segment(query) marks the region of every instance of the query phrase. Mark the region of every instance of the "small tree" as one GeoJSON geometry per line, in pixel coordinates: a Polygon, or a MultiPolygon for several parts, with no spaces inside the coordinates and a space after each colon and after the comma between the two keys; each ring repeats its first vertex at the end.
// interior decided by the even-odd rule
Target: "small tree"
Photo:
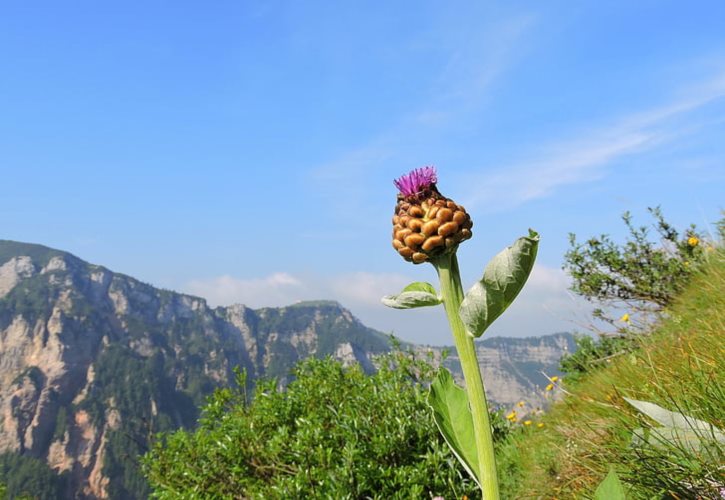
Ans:
{"type": "Polygon", "coordinates": [[[577,340],[580,350],[562,360],[561,369],[570,373],[585,372],[605,358],[627,351],[632,344],[632,334],[646,332],[653,321],[670,306],[675,297],[681,291],[705,256],[708,248],[712,248],[713,242],[707,241],[693,223],[682,234],[665,220],[659,207],[647,209],[655,220],[654,228],[659,236],[658,241],[650,240],[651,228],[645,226],[635,227],[630,212],[625,212],[622,217],[629,234],[624,244],[617,244],[607,234],[592,238],[580,244],[574,234],[570,234],[570,249],[565,255],[564,268],[573,280],[571,290],[599,306],[593,312],[594,318],[613,327],[614,331],[602,331],[592,325],[592,329],[603,338],[595,343],[590,337],[582,336],[577,340]]]}
{"type": "MultiPolygon", "coordinates": [[[[693,224],[682,235],[665,220],[659,207],[647,209],[655,219],[655,228],[660,237],[658,241],[650,241],[650,229],[646,226],[634,227],[630,212],[625,212],[622,217],[630,235],[623,245],[616,244],[607,234],[592,238],[583,243],[578,243],[574,234],[570,234],[570,250],[566,253],[564,268],[573,279],[572,290],[590,301],[607,307],[645,313],[659,313],[668,307],[674,298],[682,289],[703,257],[706,245],[703,236],[693,224]]],[[[598,318],[613,321],[600,311],[598,318]]]]}

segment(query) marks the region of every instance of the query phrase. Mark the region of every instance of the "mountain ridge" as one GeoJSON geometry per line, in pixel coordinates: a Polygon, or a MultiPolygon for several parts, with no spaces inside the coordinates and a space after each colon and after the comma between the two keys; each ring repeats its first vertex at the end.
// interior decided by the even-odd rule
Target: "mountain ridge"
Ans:
{"type": "MultiPolygon", "coordinates": [[[[151,436],[157,432],[193,426],[205,397],[217,387],[233,383],[235,366],[246,370],[251,381],[261,377],[275,377],[284,384],[294,363],[305,357],[330,355],[346,363],[360,363],[366,370],[374,370],[374,356],[390,349],[390,337],[365,326],[337,301],[308,301],[280,308],[251,309],[241,304],[211,308],[203,298],[159,289],[136,279],[87,262],[67,252],[39,245],[0,239],[0,451],[38,459],[67,478],[65,495],[82,498],[139,498],[145,496],[145,482],[136,469],[135,457],[146,451],[151,436]]],[[[526,356],[525,347],[507,375],[493,367],[502,360],[500,352],[483,344],[476,346],[482,358],[490,360],[482,368],[493,395],[498,382],[516,397],[536,398],[537,392],[525,362],[550,369],[557,349],[526,356]]],[[[439,360],[442,348],[413,346],[420,351],[432,350],[439,360]]],[[[455,370],[455,352],[443,362],[455,370]]]]}

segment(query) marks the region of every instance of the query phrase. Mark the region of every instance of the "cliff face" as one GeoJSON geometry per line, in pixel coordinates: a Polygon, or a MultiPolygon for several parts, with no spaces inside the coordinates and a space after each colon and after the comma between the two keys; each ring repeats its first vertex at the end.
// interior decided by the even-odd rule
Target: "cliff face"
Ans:
{"type": "MultiPolygon", "coordinates": [[[[0,240],[0,451],[39,459],[65,478],[63,497],[116,498],[143,498],[148,491],[138,469],[138,455],[145,453],[151,438],[157,432],[194,425],[206,396],[219,386],[234,383],[236,366],[246,370],[250,381],[261,376],[278,377],[283,384],[291,368],[301,357],[329,355],[373,370],[372,357],[389,349],[388,337],[363,325],[336,302],[308,302],[282,308],[250,309],[242,305],[212,308],[202,299],[155,288],[134,279],[85,262],[69,254],[40,246],[0,240]]],[[[563,352],[570,347],[570,335],[530,339],[489,339],[477,347],[490,400],[507,405],[523,399],[536,404],[543,402],[541,387],[547,383],[540,370],[551,374],[563,352]]],[[[455,354],[444,361],[455,373],[458,369],[455,354]]]]}
{"type": "Polygon", "coordinates": [[[143,482],[137,472],[128,472],[154,432],[195,424],[198,407],[215,387],[234,381],[234,367],[246,369],[250,379],[275,375],[283,381],[298,358],[331,354],[346,361],[371,366],[370,357],[388,349],[387,337],[364,326],[336,302],[321,302],[255,311],[241,305],[211,309],[203,299],[156,289],[136,280],[84,262],[71,255],[38,246],[0,241],[0,452],[14,452],[44,460],[56,471],[68,473],[68,493],[94,497],[130,498],[143,492],[143,482]]]}
{"type": "MultiPolygon", "coordinates": [[[[488,398],[492,403],[508,408],[512,407],[522,400],[527,404],[523,409],[517,409],[521,415],[537,408],[545,408],[556,394],[548,393],[543,389],[550,383],[548,377],[561,374],[558,369],[559,361],[563,355],[574,351],[576,347],[573,336],[569,332],[545,336],[525,338],[511,338],[493,337],[476,343],[476,350],[488,398]]],[[[459,359],[454,348],[449,348],[450,354],[443,363],[453,374],[459,383],[463,383],[459,359]]]]}

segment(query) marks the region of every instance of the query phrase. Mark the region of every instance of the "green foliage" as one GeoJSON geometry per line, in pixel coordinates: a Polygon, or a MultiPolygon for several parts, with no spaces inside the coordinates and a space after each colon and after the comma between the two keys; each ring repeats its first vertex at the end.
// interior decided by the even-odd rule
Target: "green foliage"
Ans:
{"type": "Polygon", "coordinates": [[[68,415],[66,407],[61,406],[58,410],[56,418],[56,423],[52,439],[54,441],[59,440],[63,440],[66,431],[68,427],[68,415]]]}
{"type": "Polygon", "coordinates": [[[88,411],[96,425],[101,425],[102,420],[108,417],[108,412],[111,408],[117,410],[122,416],[119,429],[108,432],[103,472],[110,480],[108,491],[112,498],[145,498],[148,494],[148,486],[139,468],[138,457],[148,452],[148,442],[155,433],[193,424],[198,414],[190,396],[175,389],[164,373],[164,360],[160,354],[146,358],[139,355],[131,349],[117,344],[110,344],[99,357],[94,382],[88,397],[79,404],[79,408],[88,411]],[[152,401],[156,408],[155,413],[152,409],[152,401]]]}
{"type": "Polygon", "coordinates": [[[570,234],[571,249],[566,253],[564,267],[573,279],[573,291],[592,301],[604,302],[610,305],[659,311],[668,306],[685,285],[705,253],[706,241],[693,224],[682,235],[665,220],[659,208],[648,209],[656,221],[655,227],[660,237],[660,242],[652,242],[649,238],[649,228],[645,226],[635,227],[628,211],[622,217],[629,232],[628,240],[622,245],[617,244],[607,234],[591,238],[584,243],[577,243],[575,234],[570,234]]]}
{"type": "Polygon", "coordinates": [[[442,300],[433,286],[426,282],[414,282],[405,287],[400,294],[396,295],[386,296],[382,297],[382,303],[389,307],[399,309],[407,309],[421,307],[441,305],[442,300]]]}
{"type": "Polygon", "coordinates": [[[607,361],[618,355],[628,352],[638,344],[632,336],[602,336],[598,340],[588,335],[579,334],[575,336],[576,349],[570,354],[566,354],[560,359],[559,369],[566,374],[569,382],[575,381],[588,372],[606,365],[607,361]]]}
{"type": "Polygon", "coordinates": [[[607,475],[597,488],[594,495],[595,500],[625,500],[626,498],[624,487],[614,469],[611,469],[607,475]]]}
{"type": "Polygon", "coordinates": [[[620,246],[607,235],[592,238],[583,243],[578,243],[574,234],[570,234],[571,249],[566,253],[564,268],[573,279],[572,290],[588,300],[601,306],[593,311],[593,319],[613,327],[616,331],[603,333],[592,324],[592,330],[599,334],[599,341],[583,335],[577,339],[578,351],[563,358],[560,366],[562,371],[579,376],[601,366],[612,357],[630,351],[634,345],[632,335],[648,331],[661,312],[666,310],[706,259],[707,252],[714,250],[714,243],[706,240],[693,223],[682,235],[665,220],[659,207],[648,209],[655,220],[655,228],[660,241],[650,240],[650,227],[634,227],[630,213],[626,212],[622,217],[629,233],[626,242],[620,246]],[[614,311],[626,312],[621,318],[611,317],[614,311]]]}
{"type": "Polygon", "coordinates": [[[722,466],[725,461],[725,441],[721,432],[725,427],[725,358],[722,354],[722,326],[725,321],[725,252],[717,246],[703,262],[685,289],[672,303],[667,312],[649,335],[641,335],[631,339],[633,348],[627,355],[613,357],[602,369],[589,372],[574,384],[567,384],[567,396],[544,415],[542,432],[533,434],[526,439],[510,439],[513,445],[504,450],[515,481],[505,489],[507,498],[583,498],[592,493],[610,468],[614,467],[632,499],[673,498],[720,498],[725,481],[722,466]]]}
{"type": "Polygon", "coordinates": [[[10,259],[19,256],[29,256],[37,266],[44,267],[49,262],[51,258],[59,256],[70,256],[70,254],[37,244],[32,244],[0,239],[0,266],[10,259]]]}
{"type": "Polygon", "coordinates": [[[35,458],[12,453],[5,453],[0,455],[0,485],[4,485],[4,498],[21,498],[26,497],[43,500],[53,500],[66,497],[66,483],[67,477],[63,475],[59,476],[44,462],[35,458]]]}
{"type": "Polygon", "coordinates": [[[486,266],[483,276],[466,294],[459,311],[461,319],[466,328],[468,334],[478,337],[510,306],[525,284],[534,265],[538,249],[539,235],[530,228],[528,237],[521,237],[508,247],[495,256],[486,266]]]}
{"type": "Polygon", "coordinates": [[[476,447],[473,420],[466,391],[455,384],[449,371],[441,367],[435,379],[431,385],[428,402],[432,408],[435,422],[450,448],[467,471],[480,485],[481,481],[479,474],[479,459],[476,447]]]}
{"type": "Polygon", "coordinates": [[[60,291],[60,286],[48,283],[44,276],[34,276],[23,280],[19,283],[6,295],[0,299],[0,328],[4,328],[18,315],[22,315],[28,322],[33,322],[42,317],[49,317],[52,311],[53,301],[60,291]]]}
{"type": "Polygon", "coordinates": [[[397,352],[381,357],[377,374],[367,376],[358,365],[346,368],[332,359],[309,359],[296,366],[294,379],[283,392],[273,379],[259,382],[250,403],[245,377],[238,377],[238,388],[218,390],[205,407],[196,432],[178,431],[161,437],[143,460],[144,470],[157,498],[425,498],[437,495],[454,498],[473,494],[476,488],[438,433],[426,400],[426,385],[432,381],[433,368],[424,361],[397,352]]]}
{"type": "MultiPolygon", "coordinates": [[[[671,411],[653,403],[622,398],[649,417],[626,423],[626,427],[632,434],[631,446],[626,456],[630,466],[629,480],[650,494],[667,495],[674,498],[717,498],[725,484],[722,466],[725,462],[725,434],[709,421],[716,422],[721,426],[725,423],[725,392],[721,375],[714,377],[710,370],[694,374],[688,384],[696,384],[703,393],[692,393],[689,398],[674,398],[668,393],[668,405],[675,405],[677,411],[671,411]],[[708,420],[693,418],[693,413],[708,420]],[[652,420],[658,425],[651,425],[652,420]]],[[[721,362],[719,369],[725,368],[721,362]]]]}

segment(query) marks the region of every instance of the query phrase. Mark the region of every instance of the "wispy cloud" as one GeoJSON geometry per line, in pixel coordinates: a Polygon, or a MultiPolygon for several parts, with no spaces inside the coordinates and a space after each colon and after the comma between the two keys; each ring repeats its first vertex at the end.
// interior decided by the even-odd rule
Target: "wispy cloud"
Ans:
{"type": "Polygon", "coordinates": [[[688,88],[679,98],[659,107],[635,112],[620,118],[612,125],[589,130],[581,136],[562,140],[536,149],[535,159],[515,164],[466,180],[466,185],[460,187],[467,195],[462,198],[469,208],[491,212],[509,209],[529,201],[551,195],[559,188],[568,185],[598,180],[610,173],[607,167],[616,161],[627,156],[649,151],[675,140],[683,134],[688,134],[703,124],[689,115],[725,97],[725,72],[710,80],[688,88]]]}
{"type": "Polygon", "coordinates": [[[183,287],[184,292],[200,296],[206,299],[213,305],[229,305],[233,303],[241,303],[252,307],[275,306],[288,304],[300,299],[300,295],[306,288],[302,281],[288,273],[278,272],[265,277],[248,279],[239,279],[228,275],[224,275],[204,280],[192,280],[183,287]]]}
{"type": "Polygon", "coordinates": [[[434,87],[436,97],[425,104],[421,110],[414,115],[421,125],[438,127],[459,121],[466,115],[476,114],[489,97],[491,88],[517,61],[521,43],[537,22],[533,14],[522,14],[506,19],[501,19],[493,26],[479,32],[474,37],[469,33],[452,51],[447,65],[437,78],[434,87]]]}
{"type": "Polygon", "coordinates": [[[182,288],[185,292],[195,294],[207,299],[213,305],[229,305],[235,303],[242,303],[251,307],[283,306],[302,300],[333,299],[349,306],[378,306],[382,296],[399,290],[411,281],[408,277],[393,273],[380,273],[358,272],[346,273],[330,276],[312,276],[294,275],[284,272],[277,272],[261,278],[237,278],[227,275],[190,281],[182,288]]]}
{"type": "Polygon", "coordinates": [[[426,97],[402,114],[381,117],[378,133],[368,137],[362,137],[359,146],[336,157],[325,163],[308,168],[309,189],[336,207],[342,215],[359,212],[367,194],[373,190],[375,175],[384,171],[392,172],[391,177],[408,167],[419,166],[416,162],[427,136],[438,138],[454,125],[465,122],[467,116],[476,116],[487,101],[492,85],[515,63],[520,44],[535,23],[535,17],[525,14],[506,19],[500,19],[486,27],[481,27],[480,23],[465,23],[458,19],[450,24],[441,35],[441,44],[449,46],[448,62],[431,78],[417,84],[427,86],[426,97]]]}
{"type": "MultiPolygon", "coordinates": [[[[426,308],[409,311],[391,310],[381,305],[380,298],[384,295],[398,292],[414,279],[401,274],[358,272],[324,276],[320,275],[292,275],[282,271],[262,278],[244,279],[222,276],[204,280],[195,280],[183,287],[183,291],[204,297],[213,305],[226,305],[241,303],[254,308],[269,306],[285,306],[301,300],[328,299],[336,300],[348,308],[367,325],[385,332],[392,332],[405,340],[423,343],[443,345],[452,343],[444,312],[439,308],[426,308]]],[[[492,328],[488,335],[521,336],[539,335],[572,329],[572,324],[565,319],[582,310],[582,304],[568,293],[569,280],[561,270],[540,265],[536,265],[524,290],[513,305],[492,328]]]]}

